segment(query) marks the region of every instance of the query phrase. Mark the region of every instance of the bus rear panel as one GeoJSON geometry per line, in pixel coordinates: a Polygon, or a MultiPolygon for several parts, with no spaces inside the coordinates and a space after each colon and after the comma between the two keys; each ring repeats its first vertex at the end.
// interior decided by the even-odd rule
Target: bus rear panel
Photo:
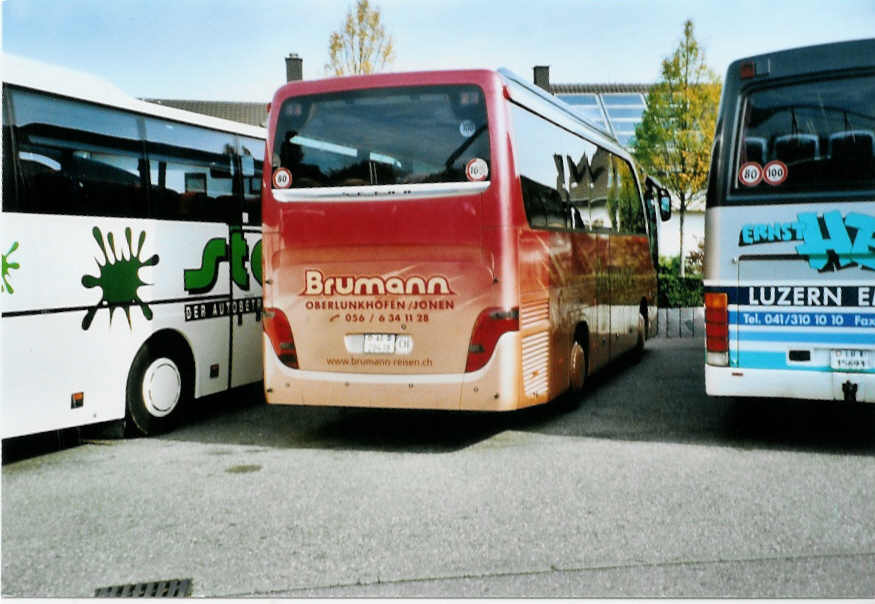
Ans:
{"type": "Polygon", "coordinates": [[[580,135],[586,129],[556,104],[498,72],[480,70],[368,76],[296,83],[281,88],[273,99],[269,130],[270,174],[265,176],[263,202],[265,283],[264,346],[266,396],[269,403],[479,410],[510,410],[549,401],[619,354],[645,342],[656,284],[643,202],[628,155],[613,141],[591,131],[593,142],[580,135]],[[619,234],[618,212],[636,233],[619,234]]]}
{"type": "Polygon", "coordinates": [[[396,406],[451,409],[515,406],[516,367],[519,344],[515,263],[507,261],[502,228],[493,213],[496,185],[489,186],[496,162],[490,150],[497,131],[487,118],[487,100],[499,82],[485,72],[470,72],[427,83],[375,87],[364,77],[359,88],[348,80],[337,80],[338,90],[307,94],[319,84],[295,84],[295,95],[275,99],[271,127],[273,134],[273,180],[266,188],[277,203],[267,204],[266,270],[272,275],[265,294],[265,359],[267,395],[270,402],[391,407],[396,406]],[[472,343],[475,324],[483,336],[472,343]]]}
{"type": "Polygon", "coordinates": [[[875,61],[875,39],[792,50],[735,61],[729,68],[719,114],[706,217],[706,390],[714,396],[754,396],[875,402],[875,61]]]}

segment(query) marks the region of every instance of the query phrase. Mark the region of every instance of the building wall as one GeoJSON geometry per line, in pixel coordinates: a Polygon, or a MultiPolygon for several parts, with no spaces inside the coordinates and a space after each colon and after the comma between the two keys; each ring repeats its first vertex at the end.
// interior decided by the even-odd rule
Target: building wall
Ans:
{"type": "MultiPolygon", "coordinates": [[[[680,254],[680,218],[677,209],[673,208],[671,220],[660,224],[659,237],[659,253],[661,257],[672,257],[680,254]]],[[[704,241],[704,212],[700,210],[686,210],[684,224],[684,256],[688,255],[690,251],[695,250],[700,242],[704,241]]]]}

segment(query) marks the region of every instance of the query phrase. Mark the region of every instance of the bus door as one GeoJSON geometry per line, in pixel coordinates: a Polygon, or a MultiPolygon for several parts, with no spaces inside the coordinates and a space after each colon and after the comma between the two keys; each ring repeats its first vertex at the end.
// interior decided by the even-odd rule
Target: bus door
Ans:
{"type": "Polygon", "coordinates": [[[260,380],[262,371],[261,332],[262,299],[261,272],[261,230],[241,225],[233,225],[230,230],[230,251],[233,261],[231,275],[231,388],[260,380]]]}
{"type": "Polygon", "coordinates": [[[263,142],[253,139],[241,138],[240,167],[242,194],[242,208],[230,228],[229,249],[231,260],[231,387],[252,383],[262,378],[262,329],[261,325],[262,307],[262,242],[260,194],[262,170],[262,162],[259,158],[263,152],[263,142]]]}
{"type": "Polygon", "coordinates": [[[160,242],[161,260],[154,270],[156,282],[174,288],[166,295],[184,301],[184,307],[167,306],[175,314],[176,322],[168,321],[172,329],[180,329],[191,345],[195,366],[195,396],[199,397],[227,390],[230,378],[229,322],[231,293],[229,286],[229,273],[233,273],[233,259],[229,254],[229,223],[239,212],[239,203],[235,190],[237,177],[233,151],[235,143],[234,135],[147,116],[145,123],[151,187],[150,196],[151,216],[161,222],[156,236],[160,242]],[[180,314],[184,315],[184,324],[177,322],[180,314]]]}

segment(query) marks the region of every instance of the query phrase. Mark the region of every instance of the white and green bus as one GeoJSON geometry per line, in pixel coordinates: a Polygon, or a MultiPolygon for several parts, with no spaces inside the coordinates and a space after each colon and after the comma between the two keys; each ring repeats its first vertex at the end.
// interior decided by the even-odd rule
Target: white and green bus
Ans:
{"type": "Polygon", "coordinates": [[[136,100],[103,80],[5,54],[2,66],[2,213],[0,217],[0,424],[3,438],[124,419],[127,432],[152,434],[174,426],[186,401],[261,380],[261,229],[260,196],[265,135],[263,129],[136,100]]]}

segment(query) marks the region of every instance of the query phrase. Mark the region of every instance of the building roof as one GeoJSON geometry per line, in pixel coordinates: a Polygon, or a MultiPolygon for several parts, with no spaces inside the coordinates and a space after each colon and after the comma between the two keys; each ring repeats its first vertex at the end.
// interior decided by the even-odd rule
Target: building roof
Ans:
{"type": "Polygon", "coordinates": [[[267,109],[268,102],[241,102],[209,101],[166,99],[142,99],[149,102],[211,116],[261,127],[265,127],[268,114],[267,109]]]}
{"type": "Polygon", "coordinates": [[[653,84],[639,83],[576,83],[558,84],[550,83],[551,90],[555,94],[580,94],[593,93],[597,94],[608,93],[640,93],[646,96],[653,84]]]}
{"type": "MultiPolygon", "coordinates": [[[[208,101],[173,99],[142,99],[146,101],[228,120],[245,123],[265,128],[268,115],[267,108],[267,102],[242,102],[208,101]]],[[[553,94],[601,94],[624,93],[641,93],[645,98],[653,84],[641,83],[561,83],[549,85],[553,94]]]]}

